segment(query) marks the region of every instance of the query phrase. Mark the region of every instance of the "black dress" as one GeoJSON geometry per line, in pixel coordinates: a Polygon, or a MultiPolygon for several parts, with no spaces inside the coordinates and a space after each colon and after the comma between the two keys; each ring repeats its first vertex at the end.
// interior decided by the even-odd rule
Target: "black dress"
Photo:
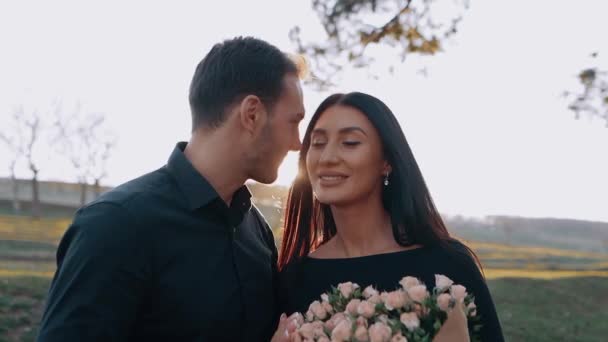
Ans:
{"type": "Polygon", "coordinates": [[[392,291],[399,287],[399,281],[405,276],[417,277],[431,290],[435,285],[435,274],[441,274],[466,287],[468,293],[474,294],[477,307],[477,314],[481,316],[482,329],[481,334],[482,341],[495,342],[504,341],[496,310],[486,283],[474,261],[465,251],[460,243],[450,243],[449,248],[440,246],[426,247],[404,251],[360,257],[336,259],[321,259],[305,257],[286,266],[279,276],[279,303],[282,312],[289,314],[296,312],[306,313],[311,302],[319,299],[321,294],[330,290],[332,286],[349,281],[356,283],[363,289],[372,284],[378,291],[392,291]]]}

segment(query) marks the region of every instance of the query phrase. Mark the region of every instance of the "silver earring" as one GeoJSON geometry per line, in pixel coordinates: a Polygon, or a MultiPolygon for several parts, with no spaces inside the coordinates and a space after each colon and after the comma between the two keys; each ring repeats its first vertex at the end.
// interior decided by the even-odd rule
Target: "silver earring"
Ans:
{"type": "Polygon", "coordinates": [[[385,176],[384,181],[384,186],[388,186],[389,184],[389,180],[388,178],[389,174],[388,172],[385,176]]]}

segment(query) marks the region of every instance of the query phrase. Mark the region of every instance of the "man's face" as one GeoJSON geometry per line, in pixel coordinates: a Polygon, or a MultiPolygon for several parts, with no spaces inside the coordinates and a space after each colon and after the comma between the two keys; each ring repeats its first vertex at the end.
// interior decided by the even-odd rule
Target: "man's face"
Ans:
{"type": "Polygon", "coordinates": [[[295,75],[287,74],[283,80],[283,90],[280,97],[271,109],[268,120],[260,135],[252,147],[255,148],[252,168],[250,174],[250,178],[261,183],[269,184],[275,181],[278,175],[278,169],[288,151],[297,151],[301,148],[301,143],[299,135],[299,124],[304,117],[304,111],[303,96],[299,78],[295,75]]]}

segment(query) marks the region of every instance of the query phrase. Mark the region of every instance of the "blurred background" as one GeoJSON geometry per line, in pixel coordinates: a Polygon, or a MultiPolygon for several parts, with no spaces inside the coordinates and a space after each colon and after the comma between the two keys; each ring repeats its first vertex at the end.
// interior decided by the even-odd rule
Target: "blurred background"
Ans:
{"type": "MultiPolygon", "coordinates": [[[[436,203],[452,234],[466,241],[480,257],[508,341],[604,341],[608,333],[608,179],[608,23],[604,18],[608,5],[594,0],[569,1],[365,0],[236,1],[206,2],[107,1],[94,3],[60,0],[51,2],[0,1],[0,269],[0,341],[33,341],[55,265],[55,250],[76,209],[112,187],[163,165],[177,141],[188,140],[191,124],[187,97],[189,83],[197,63],[215,43],[238,35],[265,39],[287,52],[303,54],[311,67],[311,77],[303,84],[308,118],[325,96],[335,92],[364,91],[383,99],[398,117],[436,203]]],[[[297,153],[290,153],[281,166],[279,179],[272,186],[250,183],[255,202],[270,223],[280,244],[283,206],[289,186],[296,173],[297,153]]]]}

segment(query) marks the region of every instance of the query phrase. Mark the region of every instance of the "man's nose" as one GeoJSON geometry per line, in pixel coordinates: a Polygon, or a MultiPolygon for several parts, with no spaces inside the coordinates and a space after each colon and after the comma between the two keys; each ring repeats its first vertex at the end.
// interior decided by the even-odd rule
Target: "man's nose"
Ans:
{"type": "Polygon", "coordinates": [[[300,134],[296,135],[292,142],[290,147],[290,151],[298,151],[301,149],[302,145],[299,135],[300,134]]]}

